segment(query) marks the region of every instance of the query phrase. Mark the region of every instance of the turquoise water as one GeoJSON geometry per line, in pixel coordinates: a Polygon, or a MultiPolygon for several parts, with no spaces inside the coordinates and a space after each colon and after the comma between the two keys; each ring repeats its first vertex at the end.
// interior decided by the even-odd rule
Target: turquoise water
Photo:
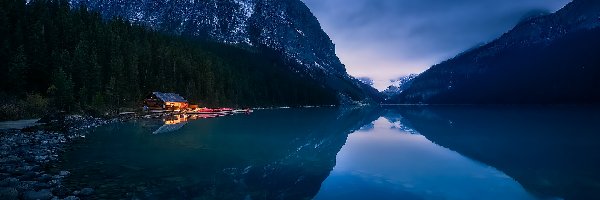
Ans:
{"type": "Polygon", "coordinates": [[[189,119],[187,115],[180,119],[158,120],[141,120],[104,126],[96,129],[64,155],[59,168],[72,171],[64,184],[72,188],[93,187],[98,198],[123,199],[139,198],[144,199],[559,199],[594,199],[600,190],[600,109],[593,107],[507,107],[392,107],[349,109],[328,108],[261,110],[249,115],[238,115],[207,119],[189,119]]]}

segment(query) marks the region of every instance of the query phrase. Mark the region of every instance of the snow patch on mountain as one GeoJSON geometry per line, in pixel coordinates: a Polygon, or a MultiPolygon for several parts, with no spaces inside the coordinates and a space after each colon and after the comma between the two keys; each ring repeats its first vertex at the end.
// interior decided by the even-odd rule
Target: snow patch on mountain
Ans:
{"type": "Polygon", "coordinates": [[[413,74],[406,76],[391,80],[390,80],[392,84],[385,90],[382,92],[387,99],[399,94],[409,87],[410,87],[411,83],[418,75],[419,74],[413,74]]]}

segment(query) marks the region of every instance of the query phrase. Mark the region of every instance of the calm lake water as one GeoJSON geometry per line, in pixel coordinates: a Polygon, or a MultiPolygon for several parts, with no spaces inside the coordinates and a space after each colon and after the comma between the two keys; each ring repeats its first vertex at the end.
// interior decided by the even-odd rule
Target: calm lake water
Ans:
{"type": "Polygon", "coordinates": [[[514,107],[390,107],[351,109],[329,108],[261,110],[249,115],[238,115],[209,119],[142,120],[105,126],[96,129],[64,155],[58,168],[72,171],[64,184],[73,188],[93,187],[98,198],[125,199],[137,198],[144,199],[595,199],[600,198],[600,109],[596,107],[514,107]]]}

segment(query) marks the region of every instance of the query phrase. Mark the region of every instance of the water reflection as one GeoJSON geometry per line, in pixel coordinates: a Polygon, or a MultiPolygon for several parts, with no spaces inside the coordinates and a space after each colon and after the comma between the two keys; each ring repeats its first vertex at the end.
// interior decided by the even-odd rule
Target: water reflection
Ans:
{"type": "Polygon", "coordinates": [[[199,198],[204,199],[310,199],[318,192],[320,185],[335,165],[335,156],[345,142],[348,134],[381,116],[378,110],[350,109],[291,109],[289,110],[269,110],[256,112],[251,115],[237,115],[207,120],[190,121],[175,134],[149,134],[165,123],[161,121],[144,120],[136,122],[117,124],[99,128],[74,149],[63,156],[62,169],[68,169],[72,175],[65,180],[65,186],[74,188],[89,187],[95,188],[100,198],[185,199],[199,198]]]}
{"type": "Polygon", "coordinates": [[[325,181],[315,199],[534,199],[515,180],[494,168],[467,158],[454,151],[435,144],[422,135],[404,131],[400,125],[382,117],[373,123],[372,129],[362,129],[350,135],[346,144],[337,155],[337,164],[331,174],[325,181]]]}
{"type": "Polygon", "coordinates": [[[391,109],[387,115],[391,114],[402,117],[400,121],[440,145],[458,152],[465,156],[494,167],[512,177],[532,193],[541,198],[588,199],[596,199],[600,194],[600,139],[600,108],[595,106],[496,106],[492,107],[456,106],[435,106],[433,107],[398,107],[391,109]]]}
{"type": "MultiPolygon", "coordinates": [[[[154,131],[153,134],[158,134],[174,132],[181,129],[183,127],[190,121],[204,119],[208,119],[227,116],[229,115],[233,115],[235,113],[232,113],[228,114],[186,114],[168,115],[162,118],[164,124],[154,131]]],[[[241,113],[237,113],[235,114],[239,114],[241,113]]],[[[244,114],[248,114],[250,113],[246,113],[244,114]]]]}
{"type": "Polygon", "coordinates": [[[72,175],[65,180],[65,186],[76,188],[89,187],[95,188],[100,198],[185,199],[471,199],[595,199],[600,187],[600,109],[587,107],[508,107],[393,107],[377,109],[338,109],[334,108],[274,110],[259,111],[249,115],[238,115],[207,120],[193,120],[195,116],[182,116],[164,121],[144,120],[101,127],[65,155],[59,168],[70,170],[72,175]],[[175,134],[150,134],[168,125],[181,125],[175,134]]]}
{"type": "Polygon", "coordinates": [[[188,120],[188,116],[184,115],[171,115],[173,116],[168,116],[163,119],[164,123],[164,125],[163,125],[153,132],[153,134],[160,134],[172,132],[176,131],[180,129],[187,124],[188,120]]]}

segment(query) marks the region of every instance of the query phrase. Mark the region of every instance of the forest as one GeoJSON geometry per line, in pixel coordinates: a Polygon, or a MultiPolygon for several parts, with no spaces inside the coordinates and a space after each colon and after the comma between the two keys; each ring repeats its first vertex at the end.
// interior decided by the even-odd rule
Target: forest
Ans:
{"type": "Polygon", "coordinates": [[[0,4],[0,112],[0,120],[39,117],[47,113],[59,111],[72,112],[117,112],[121,110],[140,108],[143,97],[154,91],[179,93],[193,103],[208,107],[221,106],[243,107],[262,106],[330,105],[338,102],[336,92],[323,86],[306,75],[292,70],[299,67],[280,58],[278,52],[259,47],[242,47],[216,43],[209,41],[166,34],[117,18],[103,19],[98,13],[90,12],[84,7],[71,9],[67,0],[33,0],[27,3],[23,0],[2,0],[0,4]]]}

